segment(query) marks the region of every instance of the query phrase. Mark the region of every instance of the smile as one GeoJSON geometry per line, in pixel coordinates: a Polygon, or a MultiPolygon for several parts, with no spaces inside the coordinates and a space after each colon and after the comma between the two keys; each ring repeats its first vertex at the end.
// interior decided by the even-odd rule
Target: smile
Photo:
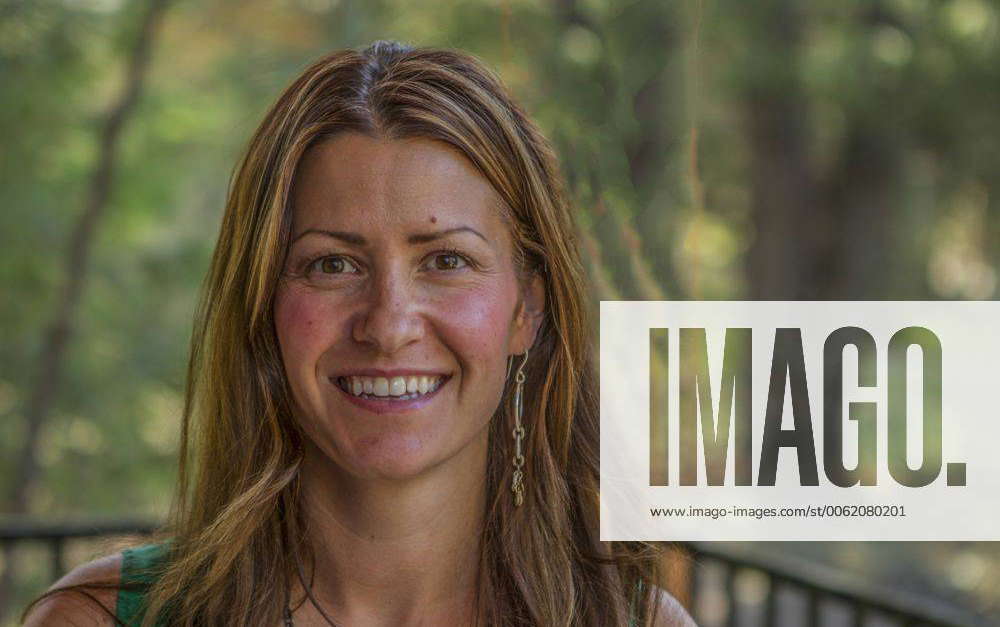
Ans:
{"type": "Polygon", "coordinates": [[[336,385],[346,393],[354,397],[365,399],[378,399],[396,401],[403,401],[417,399],[433,393],[445,383],[449,377],[444,375],[431,375],[427,376],[405,376],[383,377],[355,376],[340,376],[335,379],[336,385]]]}

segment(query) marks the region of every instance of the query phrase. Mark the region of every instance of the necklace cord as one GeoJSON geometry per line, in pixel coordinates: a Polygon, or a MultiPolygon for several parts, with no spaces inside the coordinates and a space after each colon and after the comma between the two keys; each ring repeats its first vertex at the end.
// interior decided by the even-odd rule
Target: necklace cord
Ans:
{"type": "MultiPolygon", "coordinates": [[[[336,623],[332,620],[319,604],[311,592],[312,582],[312,578],[310,578],[310,584],[306,584],[301,560],[298,551],[294,550],[294,556],[297,569],[298,578],[304,590],[306,596],[324,619],[330,627],[338,627],[336,623]]],[[[286,603],[285,614],[285,627],[295,627],[291,614],[290,606],[286,603]]],[[[315,563],[313,569],[313,574],[315,574],[315,563]]]]}

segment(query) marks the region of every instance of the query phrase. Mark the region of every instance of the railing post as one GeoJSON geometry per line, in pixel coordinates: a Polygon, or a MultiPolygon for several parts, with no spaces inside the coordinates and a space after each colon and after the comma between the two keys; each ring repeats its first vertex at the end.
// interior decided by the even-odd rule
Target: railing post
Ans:
{"type": "Polygon", "coordinates": [[[726,570],[725,579],[725,591],[727,602],[727,615],[725,624],[729,627],[735,627],[737,616],[735,582],[737,567],[730,563],[724,564],[726,570]]]}
{"type": "Polygon", "coordinates": [[[59,536],[55,536],[50,539],[52,554],[52,559],[51,564],[53,581],[60,578],[64,573],[64,538],[59,536]]]}
{"type": "Polygon", "coordinates": [[[810,587],[808,590],[807,605],[807,623],[809,627],[820,627],[820,595],[818,590],[810,587]]]}
{"type": "Polygon", "coordinates": [[[868,609],[865,605],[857,604],[854,608],[854,622],[853,620],[854,627],[864,627],[867,622],[868,609]]]}
{"type": "Polygon", "coordinates": [[[766,600],[765,608],[764,625],[771,627],[775,625],[777,620],[777,591],[779,580],[772,574],[767,572],[768,584],[768,590],[766,600]]]}

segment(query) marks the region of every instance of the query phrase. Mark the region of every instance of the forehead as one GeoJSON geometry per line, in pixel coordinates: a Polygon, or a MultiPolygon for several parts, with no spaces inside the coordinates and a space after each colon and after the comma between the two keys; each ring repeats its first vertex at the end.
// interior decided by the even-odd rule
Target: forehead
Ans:
{"type": "Polygon", "coordinates": [[[374,220],[384,225],[420,221],[458,219],[490,222],[501,220],[503,203],[489,182],[465,156],[445,143],[422,138],[408,139],[377,139],[349,131],[310,147],[300,162],[292,194],[293,221],[298,227],[305,228],[336,218],[374,220]]]}

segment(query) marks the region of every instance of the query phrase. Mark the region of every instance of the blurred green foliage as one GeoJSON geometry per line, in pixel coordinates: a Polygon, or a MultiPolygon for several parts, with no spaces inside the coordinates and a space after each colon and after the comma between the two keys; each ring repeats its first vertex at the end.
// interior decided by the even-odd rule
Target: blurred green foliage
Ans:
{"type": "MultiPolygon", "coordinates": [[[[559,149],[581,227],[596,298],[996,298],[1000,251],[1000,6],[984,0],[659,1],[653,0],[445,0],[429,3],[394,0],[186,0],[168,8],[141,100],[126,128],[117,158],[112,197],[99,225],[54,410],[45,423],[38,452],[44,477],[30,492],[29,513],[46,518],[165,515],[173,481],[183,373],[196,294],[214,243],[230,173],[248,136],[278,93],[307,63],[331,49],[360,46],[380,38],[469,50],[493,66],[559,149]]],[[[70,229],[82,208],[97,154],[101,123],[123,80],[123,67],[145,4],[138,0],[0,0],[0,308],[0,494],[9,494],[24,439],[24,403],[38,376],[43,332],[54,315],[70,229]]],[[[796,550],[879,580],[921,590],[982,612],[997,608],[998,550],[990,545],[812,544],[796,550]]],[[[45,575],[32,557],[33,574],[19,585],[19,598],[37,590],[45,575]]]]}

